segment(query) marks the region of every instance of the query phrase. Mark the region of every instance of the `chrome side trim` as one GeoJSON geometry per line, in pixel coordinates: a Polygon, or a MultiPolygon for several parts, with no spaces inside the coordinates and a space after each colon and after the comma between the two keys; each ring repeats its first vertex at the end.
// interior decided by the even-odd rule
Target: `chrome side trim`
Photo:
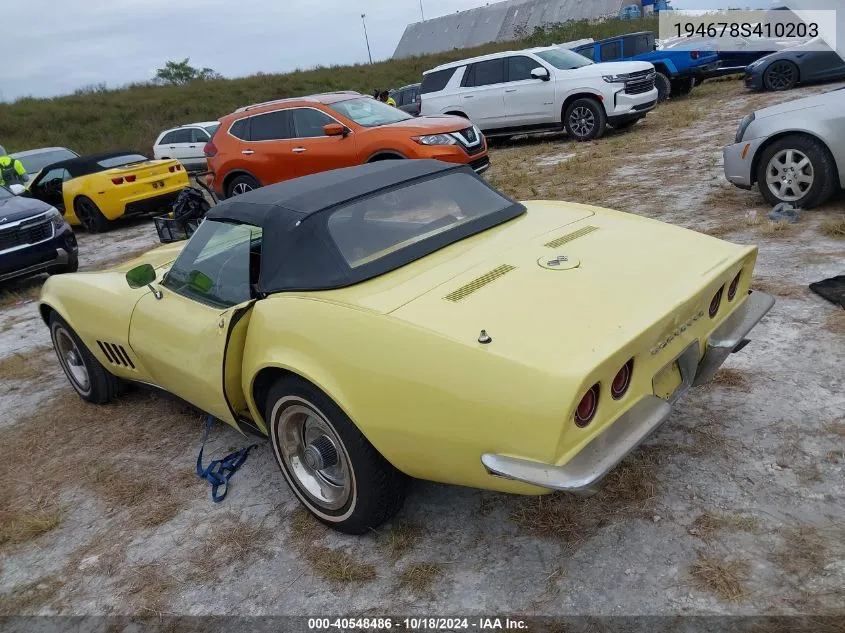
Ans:
{"type": "Polygon", "coordinates": [[[708,338],[706,351],[699,365],[693,385],[697,386],[709,380],[715,373],[728,356],[734,349],[743,344],[745,337],[772,307],[776,301],[773,296],[757,291],[752,291],[741,307],[735,310],[713,332],[708,338]]]}

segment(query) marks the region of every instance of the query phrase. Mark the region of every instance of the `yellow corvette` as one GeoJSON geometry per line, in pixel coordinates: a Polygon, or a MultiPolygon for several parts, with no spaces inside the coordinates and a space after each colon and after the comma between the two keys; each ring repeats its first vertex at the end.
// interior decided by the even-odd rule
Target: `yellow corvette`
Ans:
{"type": "Polygon", "coordinates": [[[469,168],[436,161],[385,161],[327,172],[265,187],[217,205],[186,244],[161,247],[117,269],[48,278],[39,305],[63,370],[81,397],[102,404],[116,397],[121,379],[159,386],[237,428],[252,427],[268,435],[283,476],[302,503],[323,522],[348,533],[361,533],[387,520],[401,506],[407,476],[528,495],[556,490],[588,491],[668,417],[676,400],[694,385],[709,379],[728,354],[746,345],[745,336],[775,303],[771,296],[748,290],[757,250],[630,214],[565,202],[514,202],[490,187],[469,168]]]}
{"type": "Polygon", "coordinates": [[[188,185],[188,174],[177,160],[151,160],[137,153],[123,151],[77,157],[54,163],[43,168],[29,186],[26,195],[43,201],[57,208],[71,225],[83,225],[89,232],[107,231],[110,222],[125,215],[169,211],[179,192],[188,185]]]}

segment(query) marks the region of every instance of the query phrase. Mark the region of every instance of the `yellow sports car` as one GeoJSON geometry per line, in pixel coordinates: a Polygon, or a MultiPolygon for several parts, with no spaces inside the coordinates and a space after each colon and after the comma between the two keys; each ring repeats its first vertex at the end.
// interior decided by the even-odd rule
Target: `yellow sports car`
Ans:
{"type": "Polygon", "coordinates": [[[71,158],[45,166],[30,184],[26,195],[39,199],[57,208],[71,225],[83,225],[89,232],[107,231],[110,222],[125,215],[169,211],[179,192],[189,184],[187,173],[177,160],[152,160],[133,152],[123,151],[71,158]]]}
{"type": "Polygon", "coordinates": [[[62,367],[81,398],[100,404],[115,398],[120,380],[154,384],[240,429],[254,428],[269,436],[282,475],[303,504],[322,521],[343,532],[362,533],[388,519],[401,506],[407,476],[528,495],[556,490],[589,491],[670,415],[674,402],[693,385],[708,380],[728,355],[746,345],[746,335],[773,305],[771,296],[748,290],[757,250],[631,214],[565,202],[514,202],[488,185],[469,168],[432,160],[382,162],[321,173],[258,189],[215,206],[187,243],[166,245],[112,271],[51,276],[44,286],[39,305],[62,367]]]}

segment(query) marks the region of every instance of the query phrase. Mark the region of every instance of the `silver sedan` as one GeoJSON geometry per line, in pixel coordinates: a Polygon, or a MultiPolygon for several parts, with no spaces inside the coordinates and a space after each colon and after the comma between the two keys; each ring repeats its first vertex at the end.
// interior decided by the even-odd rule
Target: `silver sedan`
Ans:
{"type": "Polygon", "coordinates": [[[785,201],[802,208],[811,208],[822,204],[836,192],[840,185],[845,186],[845,87],[825,93],[796,100],[759,110],[744,117],[739,125],[734,143],[723,149],[725,177],[737,187],[749,189],[756,183],[762,196],[772,205],[785,201]]]}

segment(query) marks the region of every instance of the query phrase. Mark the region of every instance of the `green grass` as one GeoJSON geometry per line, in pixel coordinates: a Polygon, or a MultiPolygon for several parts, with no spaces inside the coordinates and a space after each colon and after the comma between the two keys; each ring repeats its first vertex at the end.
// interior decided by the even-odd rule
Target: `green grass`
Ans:
{"type": "Polygon", "coordinates": [[[657,30],[657,19],[651,18],[642,20],[591,22],[570,22],[546,29],[518,41],[490,43],[479,47],[399,60],[388,60],[369,65],[320,67],[283,74],[259,74],[243,78],[192,82],[184,86],[133,85],[119,90],[78,90],[77,94],[49,99],[22,98],[10,104],[0,104],[0,138],[9,152],[43,146],[66,146],[82,153],[118,149],[131,149],[149,153],[156,135],[166,127],[201,120],[215,120],[241,106],[263,101],[336,90],[357,90],[365,93],[421,81],[422,72],[439,64],[481,54],[570,41],[587,37],[598,39],[641,30],[657,30]]]}

